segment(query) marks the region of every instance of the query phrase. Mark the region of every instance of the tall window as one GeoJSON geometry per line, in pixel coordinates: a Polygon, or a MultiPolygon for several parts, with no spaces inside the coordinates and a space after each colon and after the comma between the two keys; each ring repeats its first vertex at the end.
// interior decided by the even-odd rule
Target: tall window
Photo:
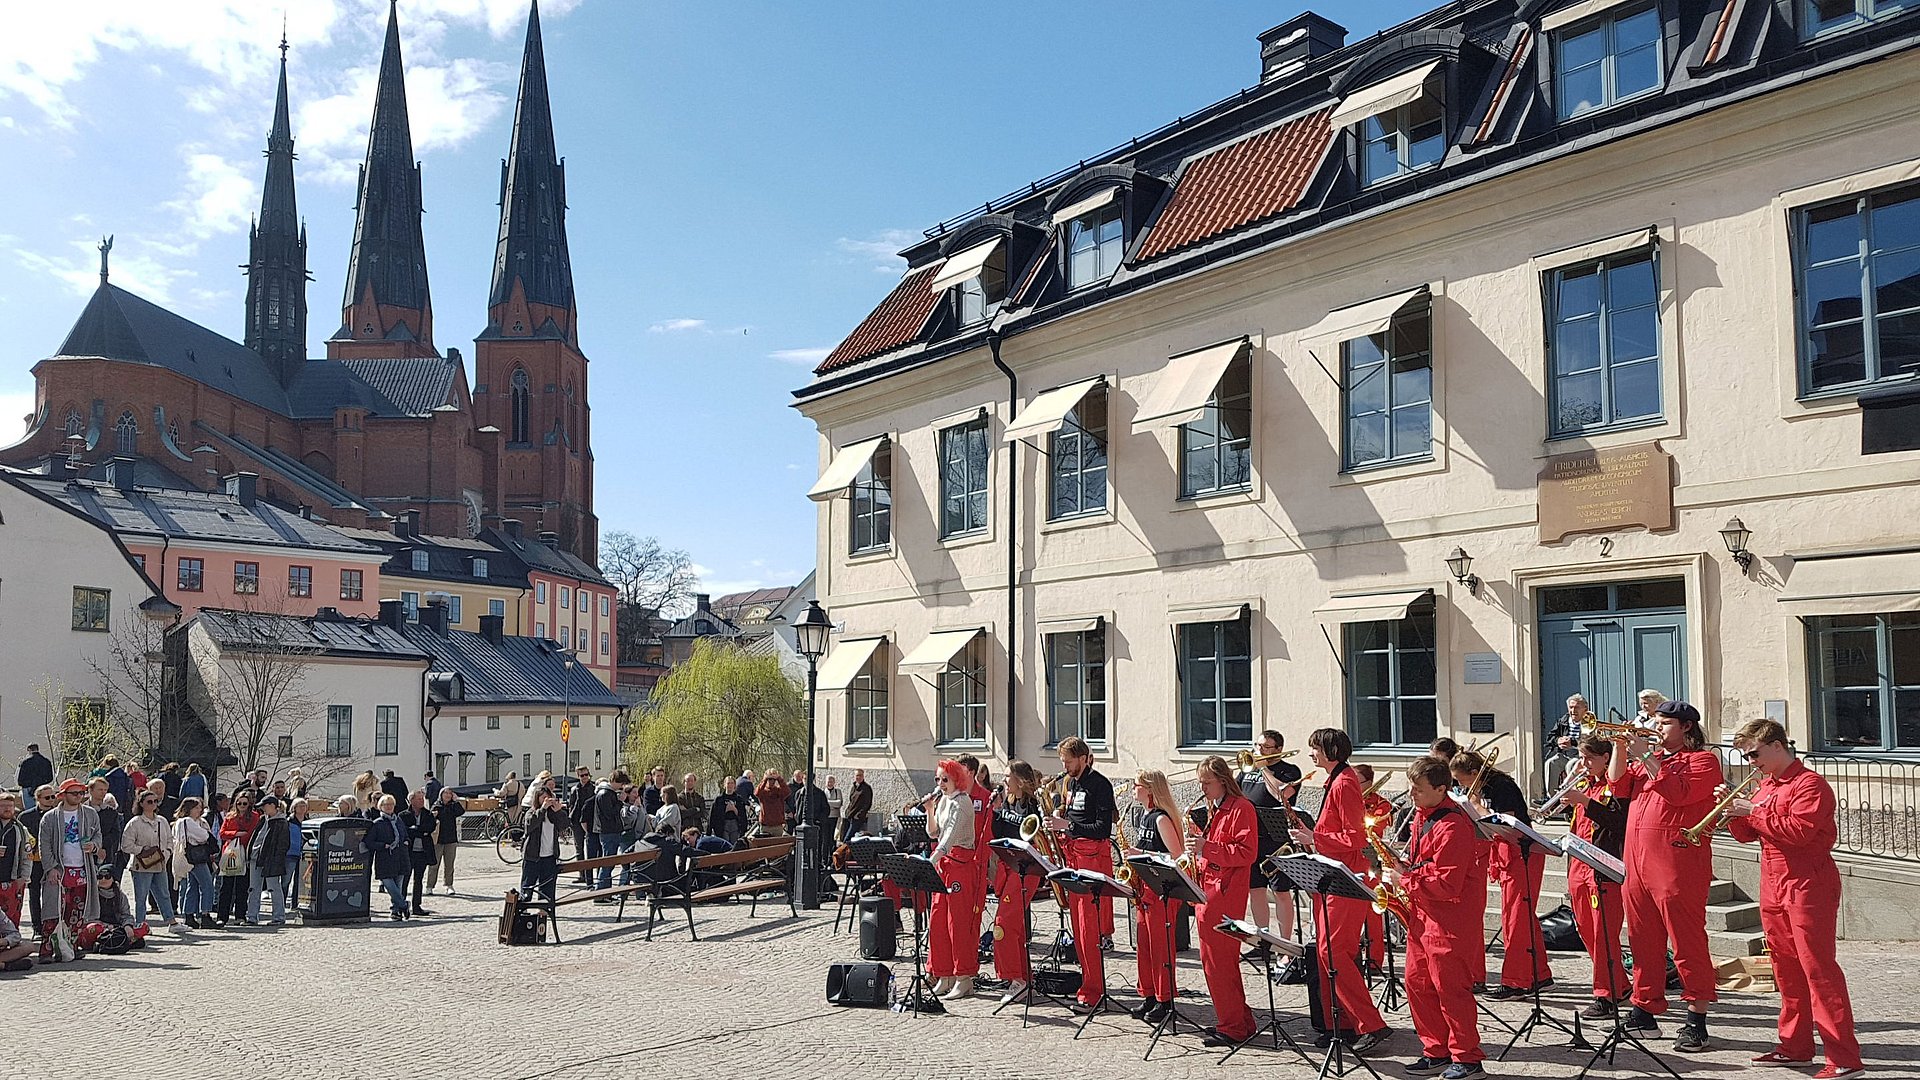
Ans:
{"type": "Polygon", "coordinates": [[[559,590],[558,607],[562,610],[571,610],[572,605],[571,590],[568,586],[562,585],[559,590]]]}
{"type": "Polygon", "coordinates": [[[288,591],[290,597],[309,597],[313,596],[312,567],[308,566],[289,566],[288,591]]]}
{"type": "Polygon", "coordinates": [[[548,600],[547,582],[539,580],[536,584],[536,602],[540,604],[546,604],[548,600]]]}
{"type": "Polygon", "coordinates": [[[1118,270],[1124,247],[1124,230],[1122,220],[1122,199],[1117,197],[1113,201],[1069,222],[1067,229],[1067,288],[1076,289],[1107,280],[1118,270]]]}
{"type": "Polygon", "coordinates": [[[1550,436],[1566,436],[1656,419],[1662,414],[1659,329],[1655,261],[1649,250],[1553,272],[1549,283],[1552,308],[1550,436]]]}
{"type": "Polygon", "coordinates": [[[1184,624],[1178,626],[1181,744],[1187,746],[1249,743],[1253,736],[1251,639],[1250,615],[1243,614],[1233,620],[1184,624]]]}
{"type": "Polygon", "coordinates": [[[985,665],[985,634],[976,635],[939,675],[940,743],[985,743],[987,728],[986,670],[985,665]]]}
{"type": "Polygon", "coordinates": [[[410,568],[413,572],[422,573],[428,572],[430,568],[430,553],[423,549],[415,548],[410,553],[410,568]]]}
{"type": "Polygon", "coordinates": [[[183,558],[178,559],[177,568],[177,587],[180,591],[191,592],[203,592],[204,572],[204,560],[200,558],[183,558]]]}
{"type": "Polygon", "coordinates": [[[234,578],[233,591],[237,594],[249,595],[259,593],[259,562],[236,561],[234,565],[234,578]]]}
{"type": "Polygon", "coordinates": [[[883,744],[889,739],[889,687],[887,661],[883,649],[876,649],[850,684],[847,695],[849,728],[848,744],[883,744]]]}
{"type": "Polygon", "coordinates": [[[890,546],[891,506],[891,443],[885,443],[878,448],[852,484],[850,506],[850,552],[855,553],[883,550],[890,546]]]}
{"type": "Polygon", "coordinates": [[[1091,744],[1104,745],[1108,738],[1105,665],[1106,660],[1104,627],[1096,627],[1089,630],[1049,634],[1045,637],[1048,695],[1049,743],[1054,744],[1069,736],[1079,736],[1091,744]]]}
{"type": "Polygon", "coordinates": [[[599,614],[601,618],[606,618],[610,617],[611,605],[611,599],[610,594],[602,594],[599,599],[599,614]]]}
{"type": "Polygon", "coordinates": [[[352,705],[328,705],[327,710],[326,744],[325,751],[327,756],[338,757],[346,757],[351,755],[352,731],[352,705]]]}
{"type": "Polygon", "coordinates": [[[390,756],[397,755],[399,750],[399,726],[400,708],[395,705],[376,705],[375,748],[375,756],[390,756]]]}
{"type": "Polygon", "coordinates": [[[584,613],[591,614],[591,604],[592,594],[588,591],[583,589],[579,591],[577,595],[579,612],[584,613]]]}
{"type": "Polygon", "coordinates": [[[501,726],[501,719],[499,715],[488,715],[486,725],[488,730],[500,730],[501,726]]]}
{"type": "Polygon", "coordinates": [[[959,325],[965,327],[983,322],[995,315],[1005,297],[1007,286],[1006,259],[1006,246],[1003,242],[982,268],[980,274],[957,283],[953,288],[959,325]]]}
{"type": "Polygon", "coordinates": [[[1815,617],[1807,619],[1808,666],[1816,748],[1850,750],[1912,750],[1920,747],[1920,613],[1901,612],[1889,614],[1815,617]]]}
{"type": "Polygon", "coordinates": [[[356,569],[343,569],[340,573],[340,599],[345,600],[362,600],[364,595],[364,571],[356,569]]]}
{"type": "Polygon", "coordinates": [[[1058,519],[1104,511],[1107,505],[1108,459],[1107,442],[1107,400],[1103,390],[1096,388],[1088,393],[1049,438],[1049,518],[1058,519]]]}
{"type": "Polygon", "coordinates": [[[416,591],[402,591],[400,597],[405,617],[408,621],[417,621],[420,613],[420,593],[416,591]]]}
{"type": "Polygon", "coordinates": [[[1431,456],[1432,397],[1430,339],[1430,309],[1425,307],[1397,316],[1387,332],[1342,342],[1346,462],[1349,469],[1431,456]]]}
{"type": "Polygon", "coordinates": [[[83,434],[85,427],[84,419],[78,411],[69,411],[66,415],[64,426],[64,435],[69,438],[83,434]]]}
{"type": "Polygon", "coordinates": [[[1362,121],[1360,126],[1362,142],[1361,161],[1362,183],[1370,185],[1440,163],[1446,148],[1444,102],[1437,93],[1428,92],[1410,103],[1362,121]]]}
{"type": "Polygon", "coordinates": [[[569,750],[567,753],[569,771],[577,771],[579,767],[581,759],[581,751],[577,750],[569,750]]]}
{"type": "Polygon", "coordinates": [[[475,557],[472,561],[472,577],[483,579],[489,577],[489,560],[483,557],[475,557]]]}
{"type": "Polygon", "coordinates": [[[130,410],[122,414],[115,426],[115,441],[116,451],[121,454],[135,454],[138,449],[138,424],[134,415],[130,410]]]}
{"type": "Polygon", "coordinates": [[[1181,497],[1186,498],[1247,489],[1251,486],[1251,362],[1241,358],[1229,365],[1200,418],[1179,427],[1181,470],[1181,497]]]}
{"type": "Polygon", "coordinates": [[[505,600],[496,598],[488,600],[488,614],[491,616],[504,617],[505,613],[505,600]]]}
{"type": "Polygon", "coordinates": [[[1889,17],[1914,6],[1915,0],[1800,0],[1802,36],[1808,37],[1855,28],[1875,20],[1889,17]]]}
{"type": "Polygon", "coordinates": [[[104,632],[110,630],[110,590],[76,586],[72,592],[72,630],[104,632]]]}
{"type": "Polygon", "coordinates": [[[511,443],[528,443],[530,404],[530,380],[524,368],[516,368],[511,376],[510,385],[511,417],[511,443]]]}
{"type": "Polygon", "coordinates": [[[1657,7],[1650,2],[1629,8],[1621,8],[1554,34],[1555,92],[1558,115],[1563,120],[1647,93],[1660,86],[1662,71],[1661,41],[1662,29],[1657,7]]]}
{"type": "Polygon", "coordinates": [[[988,421],[983,417],[977,420],[942,430],[939,435],[941,506],[941,537],[946,538],[982,531],[987,527],[988,483],[988,421]]]}
{"type": "Polygon", "coordinates": [[[1797,215],[1795,258],[1801,322],[1801,385],[1804,393],[1861,386],[1920,372],[1920,183],[1857,196],[1800,211],[1797,215]]]}
{"type": "Polygon", "coordinates": [[[1347,693],[1347,728],[1355,746],[1427,746],[1437,735],[1436,695],[1435,620],[1430,603],[1422,611],[1416,609],[1404,620],[1347,624],[1345,628],[1345,649],[1347,693]]]}

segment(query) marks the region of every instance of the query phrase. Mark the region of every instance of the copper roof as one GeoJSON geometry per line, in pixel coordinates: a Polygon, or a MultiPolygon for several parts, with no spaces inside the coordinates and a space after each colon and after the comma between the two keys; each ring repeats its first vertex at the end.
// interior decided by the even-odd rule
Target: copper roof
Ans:
{"type": "Polygon", "coordinates": [[[1500,83],[1489,102],[1487,110],[1467,144],[1476,146],[1485,143],[1491,136],[1506,103],[1511,96],[1515,83],[1528,58],[1534,37],[1532,27],[1523,28],[1514,48],[1500,83]]]}
{"type": "Polygon", "coordinates": [[[902,346],[916,340],[939,297],[929,288],[936,262],[909,272],[881,304],[837,347],[815,368],[816,374],[826,373],[902,346]]]}
{"type": "Polygon", "coordinates": [[[1173,196],[1136,257],[1142,263],[1275,216],[1297,205],[1324,157],[1332,137],[1328,110],[1303,116],[1213,152],[1190,163],[1181,176],[1173,196]]]}
{"type": "Polygon", "coordinates": [[[1740,0],[1725,0],[1719,15],[1712,39],[1701,66],[1709,66],[1723,59],[1740,0]]]}

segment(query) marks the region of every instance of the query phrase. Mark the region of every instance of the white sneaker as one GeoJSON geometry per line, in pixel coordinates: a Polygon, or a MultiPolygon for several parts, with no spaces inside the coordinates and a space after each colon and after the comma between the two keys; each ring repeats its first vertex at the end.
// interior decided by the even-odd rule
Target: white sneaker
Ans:
{"type": "Polygon", "coordinates": [[[180,920],[176,919],[168,924],[168,931],[176,935],[183,936],[189,933],[191,929],[187,924],[180,920]]]}
{"type": "Polygon", "coordinates": [[[951,1001],[961,1000],[972,997],[974,993],[974,979],[970,977],[960,977],[952,981],[955,985],[947,992],[940,995],[942,1000],[951,1001]]]}
{"type": "Polygon", "coordinates": [[[447,885],[445,891],[445,895],[450,896],[450,897],[456,895],[454,887],[450,885],[447,885]]]}
{"type": "Polygon", "coordinates": [[[931,990],[932,995],[937,998],[943,998],[952,990],[957,979],[950,977],[942,977],[935,980],[931,990]]]}
{"type": "Polygon", "coordinates": [[[1026,992],[1028,985],[1025,981],[1015,980],[1010,982],[1007,990],[1000,999],[1000,1004],[1010,1004],[1017,1000],[1026,992]]]}

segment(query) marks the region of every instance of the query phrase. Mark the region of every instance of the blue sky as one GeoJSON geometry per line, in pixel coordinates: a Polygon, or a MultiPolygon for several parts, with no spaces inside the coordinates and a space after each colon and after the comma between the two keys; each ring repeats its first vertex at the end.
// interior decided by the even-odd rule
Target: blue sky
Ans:
{"type": "MultiPolygon", "coordinates": [[[[636,531],[688,550],[714,592],[795,582],[813,563],[814,430],[788,404],[812,366],[891,288],[903,265],[893,253],[930,225],[1257,82],[1256,34],[1301,10],[1268,2],[713,3],[642,0],[546,0],[541,8],[558,143],[568,162],[570,236],[592,399],[601,527],[636,531]]],[[[95,283],[98,236],[115,233],[114,281],[232,337],[239,337],[247,220],[256,207],[283,11],[270,0],[92,0],[16,6],[0,50],[0,272],[0,443],[13,441],[31,404],[31,366],[57,345],[95,283]]],[[[482,327],[497,220],[498,160],[506,153],[526,0],[403,0],[400,7],[416,151],[421,160],[438,345],[465,353],[482,327]]],[[[288,0],[299,202],[310,231],[312,350],[334,329],[352,222],[353,181],[365,139],[386,0],[288,0]]],[[[1318,3],[1355,41],[1425,10],[1430,3],[1318,3]]]]}

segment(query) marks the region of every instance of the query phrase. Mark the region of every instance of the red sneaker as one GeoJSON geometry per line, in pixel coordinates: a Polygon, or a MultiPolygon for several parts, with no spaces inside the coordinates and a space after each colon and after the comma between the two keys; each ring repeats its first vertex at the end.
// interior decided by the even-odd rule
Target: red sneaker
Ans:
{"type": "Polygon", "coordinates": [[[1814,1080],[1848,1080],[1852,1078],[1866,1076],[1866,1070],[1862,1067],[1844,1067],[1828,1064],[1814,1075],[1814,1080]]]}
{"type": "Polygon", "coordinates": [[[1810,1064],[1812,1059],[1796,1059],[1785,1054],[1776,1048],[1756,1056],[1751,1059],[1754,1063],[1790,1066],[1810,1064]]]}

